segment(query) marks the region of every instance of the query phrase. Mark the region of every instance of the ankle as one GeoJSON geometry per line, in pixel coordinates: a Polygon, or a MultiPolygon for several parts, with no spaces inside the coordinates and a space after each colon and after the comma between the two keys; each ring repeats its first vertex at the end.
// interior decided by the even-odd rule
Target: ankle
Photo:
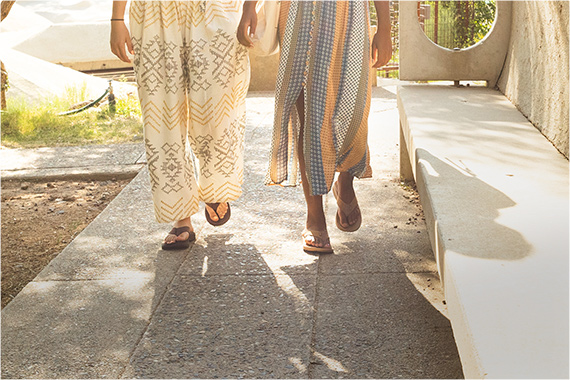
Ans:
{"type": "Polygon", "coordinates": [[[192,227],[191,220],[190,218],[186,218],[184,219],[173,222],[173,226],[176,227],[176,228],[185,226],[192,227]]]}
{"type": "Polygon", "coordinates": [[[325,231],[326,229],[326,220],[323,212],[319,213],[308,213],[306,221],[306,228],[310,230],[325,231]]]}
{"type": "Polygon", "coordinates": [[[338,190],[343,199],[345,197],[341,195],[349,195],[351,198],[355,192],[354,193],[353,181],[354,177],[349,173],[347,172],[343,172],[341,173],[340,173],[337,181],[338,185],[338,190]]]}

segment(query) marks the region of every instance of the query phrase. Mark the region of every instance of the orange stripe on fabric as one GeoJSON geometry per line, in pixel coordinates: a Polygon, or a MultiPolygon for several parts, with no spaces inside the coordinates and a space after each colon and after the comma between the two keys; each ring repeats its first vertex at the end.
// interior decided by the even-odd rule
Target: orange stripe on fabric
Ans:
{"type": "Polygon", "coordinates": [[[331,188],[336,169],[336,150],[334,144],[332,120],[336,105],[338,95],[338,91],[342,73],[343,55],[350,53],[345,50],[345,42],[348,18],[349,5],[347,1],[338,1],[336,6],[335,29],[334,43],[329,66],[326,103],[322,129],[321,130],[321,141],[322,161],[327,189],[331,188]]]}
{"type": "Polygon", "coordinates": [[[372,171],[369,165],[369,159],[367,139],[368,135],[368,117],[370,109],[371,88],[370,73],[371,64],[370,43],[372,39],[369,19],[367,16],[367,20],[369,43],[369,47],[365,51],[366,56],[362,56],[361,77],[360,86],[355,106],[355,110],[363,108],[362,112],[355,111],[352,117],[361,117],[360,122],[353,120],[345,140],[349,144],[342,147],[341,155],[345,152],[350,152],[343,162],[339,166],[337,170],[342,172],[360,163],[364,155],[367,154],[366,168],[359,178],[367,178],[371,176],[372,171]],[[365,98],[362,91],[366,87],[365,98]]]}
{"type": "MultiPolygon", "coordinates": [[[[272,149],[271,154],[269,173],[270,180],[273,182],[280,182],[277,177],[278,159],[277,160],[279,152],[277,147],[281,139],[281,128],[277,128],[277,126],[281,126],[281,120],[275,120],[273,132],[273,142],[277,145],[272,149]]],[[[280,7],[280,17],[278,25],[280,36],[280,44],[282,42],[290,12],[290,1],[282,1],[280,7]]],[[[291,76],[292,64],[288,61],[284,72],[281,93],[286,94],[288,91],[288,87],[291,76]]],[[[298,36],[297,30],[301,21],[301,17],[295,17],[296,25],[294,25],[294,30],[289,47],[290,51],[294,51],[297,44],[298,36]]],[[[285,97],[281,96],[277,101],[275,112],[275,115],[282,115],[284,107],[285,97]]],[[[289,120],[288,130],[290,134],[292,130],[291,123],[289,120]]],[[[294,55],[295,54],[290,54],[288,58],[292,60],[294,55]]],[[[280,49],[279,55],[283,54],[283,49],[280,49]]],[[[289,136],[289,141],[288,146],[290,147],[291,136],[289,136]]],[[[280,59],[281,60],[285,58],[281,56],[280,59]]],[[[291,114],[295,111],[292,109],[291,114]]]]}

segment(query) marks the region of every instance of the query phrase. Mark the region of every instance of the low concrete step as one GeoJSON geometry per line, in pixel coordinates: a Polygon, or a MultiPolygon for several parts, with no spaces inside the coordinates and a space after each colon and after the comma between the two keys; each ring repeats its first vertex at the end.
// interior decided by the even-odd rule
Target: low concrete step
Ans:
{"type": "Polygon", "coordinates": [[[568,267],[569,239],[568,162],[500,92],[486,88],[461,88],[426,85],[407,85],[399,87],[398,98],[401,130],[402,176],[416,181],[445,293],[448,309],[466,378],[564,378],[568,376],[568,267]]]}

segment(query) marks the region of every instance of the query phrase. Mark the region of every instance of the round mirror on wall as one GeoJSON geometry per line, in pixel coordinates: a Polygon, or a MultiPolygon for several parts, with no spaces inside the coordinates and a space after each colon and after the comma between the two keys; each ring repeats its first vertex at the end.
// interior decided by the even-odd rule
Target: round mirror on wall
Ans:
{"type": "Polygon", "coordinates": [[[456,1],[422,1],[418,2],[418,20],[423,31],[433,42],[445,48],[452,49],[464,49],[474,45],[483,39],[491,29],[496,16],[496,0],[466,1],[456,1]]]}

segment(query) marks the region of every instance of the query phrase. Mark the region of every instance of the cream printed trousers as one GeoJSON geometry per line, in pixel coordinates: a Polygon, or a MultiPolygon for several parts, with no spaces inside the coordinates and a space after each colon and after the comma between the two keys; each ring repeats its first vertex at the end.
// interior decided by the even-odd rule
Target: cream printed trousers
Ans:
{"type": "Polygon", "coordinates": [[[133,61],[138,85],[143,119],[145,144],[156,218],[158,222],[170,222],[186,218],[198,212],[200,200],[209,203],[233,201],[240,196],[243,179],[243,152],[245,124],[245,97],[249,83],[249,62],[246,48],[237,42],[236,31],[241,15],[241,1],[132,1],[130,8],[130,30],[135,53],[133,61]]]}

